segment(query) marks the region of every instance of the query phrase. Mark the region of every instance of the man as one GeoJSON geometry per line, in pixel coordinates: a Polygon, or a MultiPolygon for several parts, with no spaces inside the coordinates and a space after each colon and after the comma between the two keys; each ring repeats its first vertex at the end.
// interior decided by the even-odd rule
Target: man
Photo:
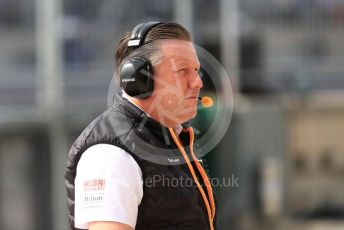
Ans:
{"type": "Polygon", "coordinates": [[[197,156],[197,152],[193,146],[193,130],[186,122],[196,116],[199,92],[203,85],[198,73],[200,66],[189,32],[179,24],[150,22],[138,25],[121,39],[116,51],[116,71],[121,90],[112,107],[99,116],[83,131],[70,150],[66,175],[66,183],[68,198],[69,217],[72,228],[97,230],[168,229],[214,229],[215,206],[212,189],[207,176],[197,156]]]}

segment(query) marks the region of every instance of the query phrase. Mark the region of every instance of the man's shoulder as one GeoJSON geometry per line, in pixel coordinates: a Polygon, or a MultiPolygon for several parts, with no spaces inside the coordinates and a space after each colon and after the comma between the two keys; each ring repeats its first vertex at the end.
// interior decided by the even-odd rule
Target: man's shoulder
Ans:
{"type": "Polygon", "coordinates": [[[117,145],[123,142],[123,141],[128,134],[132,128],[131,122],[121,111],[110,108],[103,112],[87,125],[74,142],[70,150],[70,154],[74,155],[78,152],[83,152],[90,147],[94,145],[103,143],[108,144],[117,145]]]}
{"type": "Polygon", "coordinates": [[[120,147],[114,145],[101,143],[97,144],[90,147],[86,150],[80,160],[84,159],[88,159],[88,161],[92,164],[103,162],[103,164],[105,164],[110,161],[112,165],[117,161],[119,165],[120,164],[128,165],[125,163],[136,164],[136,162],[130,154],[126,151],[120,147]]]}
{"type": "Polygon", "coordinates": [[[132,121],[121,111],[113,108],[111,107],[103,112],[90,122],[82,132],[80,136],[84,138],[89,137],[93,135],[97,135],[98,137],[103,136],[110,136],[108,135],[114,136],[118,136],[123,135],[123,133],[127,132],[131,129],[132,125],[132,121]]]}

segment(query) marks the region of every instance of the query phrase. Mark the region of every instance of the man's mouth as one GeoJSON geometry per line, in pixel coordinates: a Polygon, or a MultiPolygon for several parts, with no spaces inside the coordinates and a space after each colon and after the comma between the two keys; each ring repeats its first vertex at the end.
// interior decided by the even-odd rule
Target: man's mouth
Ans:
{"type": "Polygon", "coordinates": [[[188,97],[186,98],[189,99],[198,99],[198,94],[194,94],[188,97]]]}

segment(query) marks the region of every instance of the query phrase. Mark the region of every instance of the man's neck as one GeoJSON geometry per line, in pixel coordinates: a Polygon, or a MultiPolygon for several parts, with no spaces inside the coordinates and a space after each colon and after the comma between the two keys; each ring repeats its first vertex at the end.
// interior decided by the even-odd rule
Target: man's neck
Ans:
{"type": "MultiPolygon", "coordinates": [[[[164,124],[160,121],[156,119],[155,119],[148,113],[147,112],[143,107],[139,105],[140,103],[136,100],[128,95],[124,92],[122,90],[122,97],[125,98],[139,109],[146,114],[151,118],[155,120],[161,124],[167,127],[169,127],[168,126],[164,124]]],[[[177,124],[173,126],[173,129],[176,134],[179,135],[183,128],[181,124],[177,124]]]]}
{"type": "Polygon", "coordinates": [[[145,110],[140,107],[141,106],[137,104],[140,104],[132,98],[123,91],[122,92],[122,97],[126,99],[134,105],[139,109],[146,114],[151,118],[152,118],[145,110]]]}

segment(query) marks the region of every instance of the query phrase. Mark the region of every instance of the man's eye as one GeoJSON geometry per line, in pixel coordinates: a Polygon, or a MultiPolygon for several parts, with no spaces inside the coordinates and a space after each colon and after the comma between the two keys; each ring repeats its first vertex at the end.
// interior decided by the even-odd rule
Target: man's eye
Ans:
{"type": "Polygon", "coordinates": [[[181,73],[185,73],[186,71],[186,69],[184,67],[183,69],[179,69],[178,72],[181,73]]]}

